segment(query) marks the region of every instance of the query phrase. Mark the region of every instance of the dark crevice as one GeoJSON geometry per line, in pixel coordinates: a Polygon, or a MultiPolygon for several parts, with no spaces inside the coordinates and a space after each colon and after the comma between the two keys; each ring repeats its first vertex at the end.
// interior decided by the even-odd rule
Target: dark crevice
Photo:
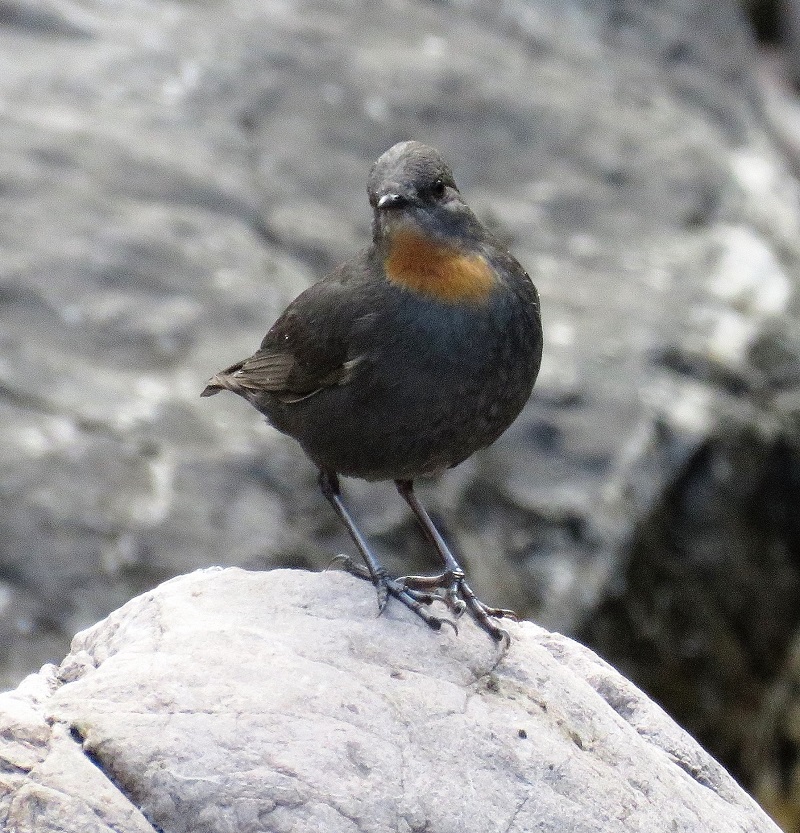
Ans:
{"type": "Polygon", "coordinates": [[[24,776],[30,772],[30,768],[17,765],[4,758],[0,758],[0,773],[4,773],[10,775],[17,775],[24,776]]]}
{"type": "Polygon", "coordinates": [[[163,829],[150,820],[141,808],[135,797],[105,764],[97,754],[87,746],[86,738],[78,727],[73,724],[69,728],[70,736],[81,749],[84,755],[120,793],[134,807],[141,813],[142,817],[146,818],[155,833],[164,833],[163,829]]]}
{"type": "Polygon", "coordinates": [[[757,40],[760,44],[773,45],[780,43],[785,35],[785,28],[782,22],[782,15],[779,0],[759,0],[759,2],[745,2],[744,6],[757,40]]]}
{"type": "Polygon", "coordinates": [[[709,779],[703,769],[696,766],[673,755],[672,754],[671,759],[679,768],[685,772],[696,782],[702,786],[711,790],[716,793],[718,792],[717,788],[709,779]]]}

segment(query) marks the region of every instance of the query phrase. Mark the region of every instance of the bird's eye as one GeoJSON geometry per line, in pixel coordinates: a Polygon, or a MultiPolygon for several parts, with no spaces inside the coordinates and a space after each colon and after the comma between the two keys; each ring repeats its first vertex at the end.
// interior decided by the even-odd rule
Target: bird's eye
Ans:
{"type": "Polygon", "coordinates": [[[444,196],[446,189],[446,185],[442,179],[437,179],[431,187],[430,192],[434,198],[439,199],[444,196]]]}

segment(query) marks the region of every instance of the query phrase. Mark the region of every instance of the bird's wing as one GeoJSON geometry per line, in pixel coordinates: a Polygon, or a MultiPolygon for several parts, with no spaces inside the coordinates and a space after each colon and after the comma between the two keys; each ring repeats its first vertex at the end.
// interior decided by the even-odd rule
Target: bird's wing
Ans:
{"type": "Polygon", "coordinates": [[[346,384],[363,357],[351,355],[351,334],[359,316],[353,300],[353,282],[344,280],[342,274],[336,273],[312,286],[293,301],[263,339],[260,349],[252,356],[216,374],[201,395],[211,395],[225,388],[251,399],[266,390],[285,403],[301,401],[327,387],[346,384]]]}
{"type": "Polygon", "coordinates": [[[324,388],[348,383],[357,359],[335,362],[329,361],[323,366],[310,365],[293,352],[277,349],[272,345],[259,349],[254,355],[223,372],[231,377],[231,381],[244,393],[256,394],[261,391],[269,391],[284,403],[298,402],[313,395],[324,388]]]}

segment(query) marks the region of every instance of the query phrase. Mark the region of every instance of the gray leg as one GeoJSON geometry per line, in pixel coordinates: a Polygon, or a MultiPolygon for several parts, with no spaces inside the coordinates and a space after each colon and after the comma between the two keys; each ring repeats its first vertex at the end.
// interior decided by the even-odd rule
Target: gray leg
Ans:
{"type": "Polygon", "coordinates": [[[445,594],[443,599],[450,609],[458,614],[467,608],[479,626],[498,641],[505,641],[509,639],[507,632],[495,624],[491,619],[504,617],[516,619],[514,611],[488,607],[479,600],[466,582],[464,571],[450,551],[446,543],[436,528],[425,509],[416,497],[411,480],[397,480],[396,486],[399,493],[411,508],[421,525],[426,537],[438,552],[446,569],[441,575],[432,577],[405,577],[400,580],[409,588],[430,590],[441,589],[445,594]]]}
{"type": "Polygon", "coordinates": [[[444,623],[456,627],[448,620],[439,618],[429,613],[425,606],[434,601],[434,596],[424,592],[420,592],[421,588],[409,587],[403,582],[391,577],[373,554],[342,501],[338,476],[333,472],[320,470],[319,481],[321,491],[347,529],[366,565],[366,571],[346,557],[336,561],[341,561],[347,571],[358,577],[370,580],[377,589],[379,612],[383,612],[389,595],[394,596],[428,624],[433,630],[439,630],[444,623]]]}

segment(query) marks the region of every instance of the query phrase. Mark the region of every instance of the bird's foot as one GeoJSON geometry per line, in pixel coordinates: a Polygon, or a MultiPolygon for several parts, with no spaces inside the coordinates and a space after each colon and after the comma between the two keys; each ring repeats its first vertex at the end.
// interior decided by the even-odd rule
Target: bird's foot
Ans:
{"type": "MultiPolygon", "coordinates": [[[[428,589],[436,589],[435,585],[422,582],[415,584],[406,582],[406,577],[396,578],[382,572],[374,577],[366,567],[355,562],[347,555],[338,555],[332,561],[329,568],[335,564],[339,565],[347,572],[359,578],[370,582],[375,586],[378,597],[379,614],[383,612],[390,595],[396,598],[418,616],[430,627],[435,630],[440,630],[443,625],[449,625],[458,634],[458,629],[454,622],[434,615],[427,609],[434,601],[444,601],[443,597],[435,592],[431,593],[428,589]]],[[[407,577],[411,578],[426,578],[424,577],[407,577]]]]}
{"type": "Polygon", "coordinates": [[[443,624],[450,625],[458,632],[454,622],[431,614],[426,608],[435,601],[443,603],[455,618],[459,618],[468,610],[478,626],[486,632],[496,641],[508,644],[510,640],[508,632],[497,625],[494,620],[506,618],[516,621],[518,617],[513,610],[491,607],[480,601],[467,583],[462,571],[448,571],[432,576],[405,576],[394,578],[385,573],[374,578],[366,567],[355,562],[346,555],[339,555],[332,561],[330,566],[337,564],[354,576],[371,582],[377,589],[379,608],[382,612],[390,595],[396,598],[419,616],[433,629],[439,630],[443,624]]]}
{"type": "Polygon", "coordinates": [[[512,610],[487,606],[479,600],[467,583],[462,570],[449,570],[435,576],[407,576],[397,579],[410,588],[434,593],[436,599],[444,603],[454,616],[458,619],[467,609],[478,625],[498,642],[511,643],[508,631],[497,626],[492,620],[506,618],[517,621],[517,614],[512,610]]]}
{"type": "Polygon", "coordinates": [[[498,626],[493,620],[505,618],[517,621],[518,617],[514,611],[507,609],[489,607],[480,601],[463,578],[459,583],[460,596],[476,623],[496,641],[504,643],[506,649],[510,644],[510,635],[506,630],[498,626]]]}
{"type": "Polygon", "coordinates": [[[431,594],[433,598],[443,603],[456,618],[460,618],[467,608],[466,602],[460,597],[460,584],[464,579],[464,573],[460,571],[445,571],[440,574],[432,576],[401,576],[398,581],[403,582],[407,588],[431,594]]]}

